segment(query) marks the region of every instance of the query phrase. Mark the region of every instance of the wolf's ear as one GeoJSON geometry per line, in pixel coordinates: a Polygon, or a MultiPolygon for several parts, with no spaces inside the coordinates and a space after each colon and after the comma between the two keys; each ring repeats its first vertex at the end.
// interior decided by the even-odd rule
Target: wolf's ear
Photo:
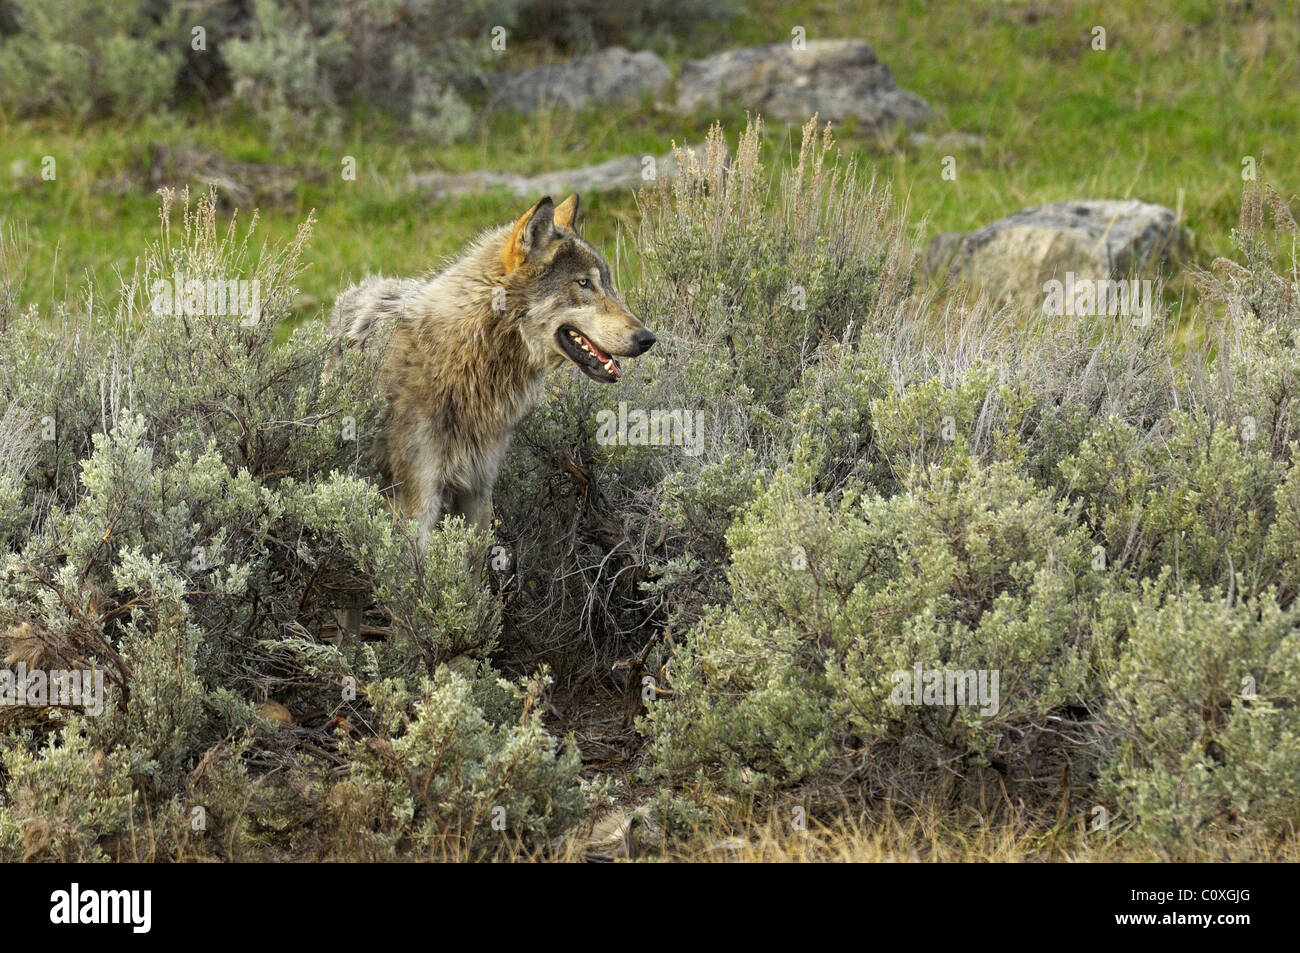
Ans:
{"type": "Polygon", "coordinates": [[[557,226],[567,227],[576,231],[576,223],[579,207],[579,197],[576,193],[570,195],[554,209],[554,221],[557,226]]]}
{"type": "Polygon", "coordinates": [[[524,261],[530,252],[544,244],[554,229],[554,206],[550,195],[541,199],[516,222],[502,252],[501,259],[507,273],[515,271],[524,261]]]}

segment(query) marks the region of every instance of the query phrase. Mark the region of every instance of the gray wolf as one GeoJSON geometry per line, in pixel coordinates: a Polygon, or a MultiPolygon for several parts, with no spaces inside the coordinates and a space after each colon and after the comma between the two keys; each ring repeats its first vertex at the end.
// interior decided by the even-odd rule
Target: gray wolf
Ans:
{"type": "Polygon", "coordinates": [[[341,293],[329,320],[334,342],[323,376],[332,374],[345,347],[385,341],[378,383],[387,400],[379,453],[384,476],[394,488],[399,511],[418,522],[422,534],[431,531],[443,517],[459,516],[485,530],[492,525],[491,492],[513,432],[536,404],[545,372],[572,362],[597,383],[616,383],[624,372],[616,358],[642,355],[657,339],[624,304],[601,254],[577,234],[578,195],[571,195],[558,206],[545,196],[513,223],[483,233],[459,259],[431,278],[372,278],[341,293]]]}

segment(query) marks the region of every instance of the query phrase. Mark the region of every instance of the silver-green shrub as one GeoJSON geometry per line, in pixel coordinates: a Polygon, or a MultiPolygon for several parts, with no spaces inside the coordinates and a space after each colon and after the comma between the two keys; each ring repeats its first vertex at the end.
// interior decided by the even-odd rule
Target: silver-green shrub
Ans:
{"type": "Polygon", "coordinates": [[[1199,590],[1171,591],[1167,577],[1144,587],[1142,592],[1119,607],[1127,637],[1107,682],[1106,722],[1115,749],[1103,786],[1106,797],[1144,838],[1174,854],[1220,835],[1292,836],[1300,822],[1300,718],[1295,703],[1300,694],[1300,634],[1295,607],[1282,609],[1271,593],[1250,601],[1231,601],[1199,590]]]}
{"type": "Polygon", "coordinates": [[[137,2],[105,4],[87,0],[13,0],[14,32],[0,36],[0,108],[16,114],[56,114],[84,120],[106,115],[131,117],[144,115],[169,103],[183,58],[183,38],[178,11],[164,4],[161,15],[151,5],[137,2]]]}
{"type": "Polygon", "coordinates": [[[221,47],[230,70],[234,98],[245,105],[279,140],[305,133],[336,134],[345,108],[352,104],[383,108],[403,117],[412,131],[431,139],[449,141],[467,133],[474,116],[461,94],[469,79],[481,72],[492,57],[491,29],[512,24],[520,0],[355,0],[325,5],[304,5],[275,0],[254,0],[252,25],[221,47]]]}
{"type": "Polygon", "coordinates": [[[729,531],[731,605],[705,614],[671,664],[673,700],[651,705],[649,719],[657,764],[670,775],[716,761],[729,788],[760,792],[800,782],[859,786],[904,800],[961,781],[977,792],[981,776],[996,789],[997,777],[1025,798],[1041,784],[1045,765],[1088,767],[1093,746],[1087,731],[1069,724],[1071,713],[1096,703],[1096,687],[1091,676],[1091,602],[1108,582],[1091,570],[1089,539],[1068,506],[1003,464],[984,469],[968,458],[964,463],[931,468],[913,489],[886,498],[849,491],[832,503],[809,493],[811,473],[806,465],[783,474],[729,531]],[[997,672],[999,691],[988,705],[931,703],[897,696],[897,674],[916,670],[997,672]]]}
{"type": "Polygon", "coordinates": [[[411,692],[403,680],[386,680],[369,686],[377,727],[376,735],[342,746],[352,762],[351,776],[330,792],[326,821],[338,826],[345,858],[391,859],[408,850],[426,857],[477,857],[500,850],[535,850],[582,819],[585,797],[575,782],[582,762],[572,738],[561,748],[543,725],[541,706],[548,680],[538,677],[518,686],[504,679],[469,678],[445,668],[411,692]]]}

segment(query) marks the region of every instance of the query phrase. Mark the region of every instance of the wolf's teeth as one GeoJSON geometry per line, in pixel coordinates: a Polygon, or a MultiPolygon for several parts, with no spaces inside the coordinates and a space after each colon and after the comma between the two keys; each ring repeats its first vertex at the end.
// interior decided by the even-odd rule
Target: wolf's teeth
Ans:
{"type": "Polygon", "coordinates": [[[604,367],[608,372],[613,373],[614,369],[614,363],[612,359],[605,363],[604,367]]]}

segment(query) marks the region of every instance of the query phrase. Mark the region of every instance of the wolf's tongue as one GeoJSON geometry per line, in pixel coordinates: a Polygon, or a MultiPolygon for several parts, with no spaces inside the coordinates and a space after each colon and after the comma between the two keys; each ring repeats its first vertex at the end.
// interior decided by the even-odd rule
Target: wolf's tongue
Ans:
{"type": "Polygon", "coordinates": [[[576,330],[571,330],[570,333],[572,337],[579,345],[596,359],[615,380],[621,376],[621,369],[618,363],[611,356],[606,354],[600,349],[587,337],[579,334],[576,330]]]}
{"type": "Polygon", "coordinates": [[[608,363],[612,358],[605,353],[588,338],[583,335],[582,340],[587,344],[591,351],[602,364],[608,363]]]}

